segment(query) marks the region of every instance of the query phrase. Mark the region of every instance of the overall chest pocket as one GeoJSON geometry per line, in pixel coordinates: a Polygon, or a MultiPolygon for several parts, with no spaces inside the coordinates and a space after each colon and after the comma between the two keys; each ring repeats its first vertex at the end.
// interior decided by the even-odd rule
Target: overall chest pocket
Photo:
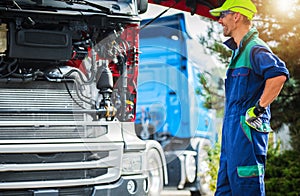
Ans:
{"type": "Polygon", "coordinates": [[[249,83],[249,79],[250,69],[245,67],[243,67],[241,68],[231,69],[227,74],[227,85],[226,83],[227,91],[227,98],[228,96],[231,100],[238,101],[244,101],[247,95],[247,91],[249,83]]]}

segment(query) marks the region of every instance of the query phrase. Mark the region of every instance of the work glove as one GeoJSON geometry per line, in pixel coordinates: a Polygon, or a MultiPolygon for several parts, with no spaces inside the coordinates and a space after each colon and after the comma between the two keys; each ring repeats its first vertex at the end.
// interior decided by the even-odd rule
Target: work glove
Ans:
{"type": "Polygon", "coordinates": [[[258,101],[255,106],[252,107],[247,110],[245,117],[245,121],[247,125],[257,130],[261,130],[260,129],[262,125],[262,121],[260,117],[262,116],[262,115],[266,110],[266,108],[260,106],[258,101]]]}

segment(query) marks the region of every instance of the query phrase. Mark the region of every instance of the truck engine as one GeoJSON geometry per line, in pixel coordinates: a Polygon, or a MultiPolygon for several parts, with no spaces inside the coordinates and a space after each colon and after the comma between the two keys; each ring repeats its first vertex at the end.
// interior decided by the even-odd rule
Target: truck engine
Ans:
{"type": "Polygon", "coordinates": [[[146,178],[142,173],[142,156],[145,144],[135,136],[133,121],[135,120],[136,83],[138,60],[138,32],[140,19],[137,14],[143,12],[136,1],[58,0],[49,1],[45,0],[5,0],[0,2],[0,152],[0,180],[1,195],[83,195],[116,194],[120,191],[125,195],[144,195],[147,191],[147,183],[146,178]]]}

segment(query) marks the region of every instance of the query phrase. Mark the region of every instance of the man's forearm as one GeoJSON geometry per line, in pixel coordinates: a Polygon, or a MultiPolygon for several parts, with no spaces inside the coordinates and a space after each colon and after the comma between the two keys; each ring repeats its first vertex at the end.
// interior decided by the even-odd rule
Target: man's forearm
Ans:
{"type": "Polygon", "coordinates": [[[272,78],[266,80],[266,84],[262,95],[260,99],[260,106],[265,107],[266,107],[272,103],[276,98],[279,94],[287,78],[285,77],[287,76],[281,75],[283,76],[279,76],[272,78]]]}

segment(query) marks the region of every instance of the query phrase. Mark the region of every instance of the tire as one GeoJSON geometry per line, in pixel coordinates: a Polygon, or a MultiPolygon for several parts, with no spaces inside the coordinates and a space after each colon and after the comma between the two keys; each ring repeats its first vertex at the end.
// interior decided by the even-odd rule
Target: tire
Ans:
{"type": "Polygon", "coordinates": [[[146,154],[147,159],[146,166],[147,170],[146,171],[148,177],[149,183],[149,196],[159,196],[161,191],[162,191],[164,183],[163,180],[163,174],[162,161],[159,152],[155,149],[151,148],[146,154]]]}

